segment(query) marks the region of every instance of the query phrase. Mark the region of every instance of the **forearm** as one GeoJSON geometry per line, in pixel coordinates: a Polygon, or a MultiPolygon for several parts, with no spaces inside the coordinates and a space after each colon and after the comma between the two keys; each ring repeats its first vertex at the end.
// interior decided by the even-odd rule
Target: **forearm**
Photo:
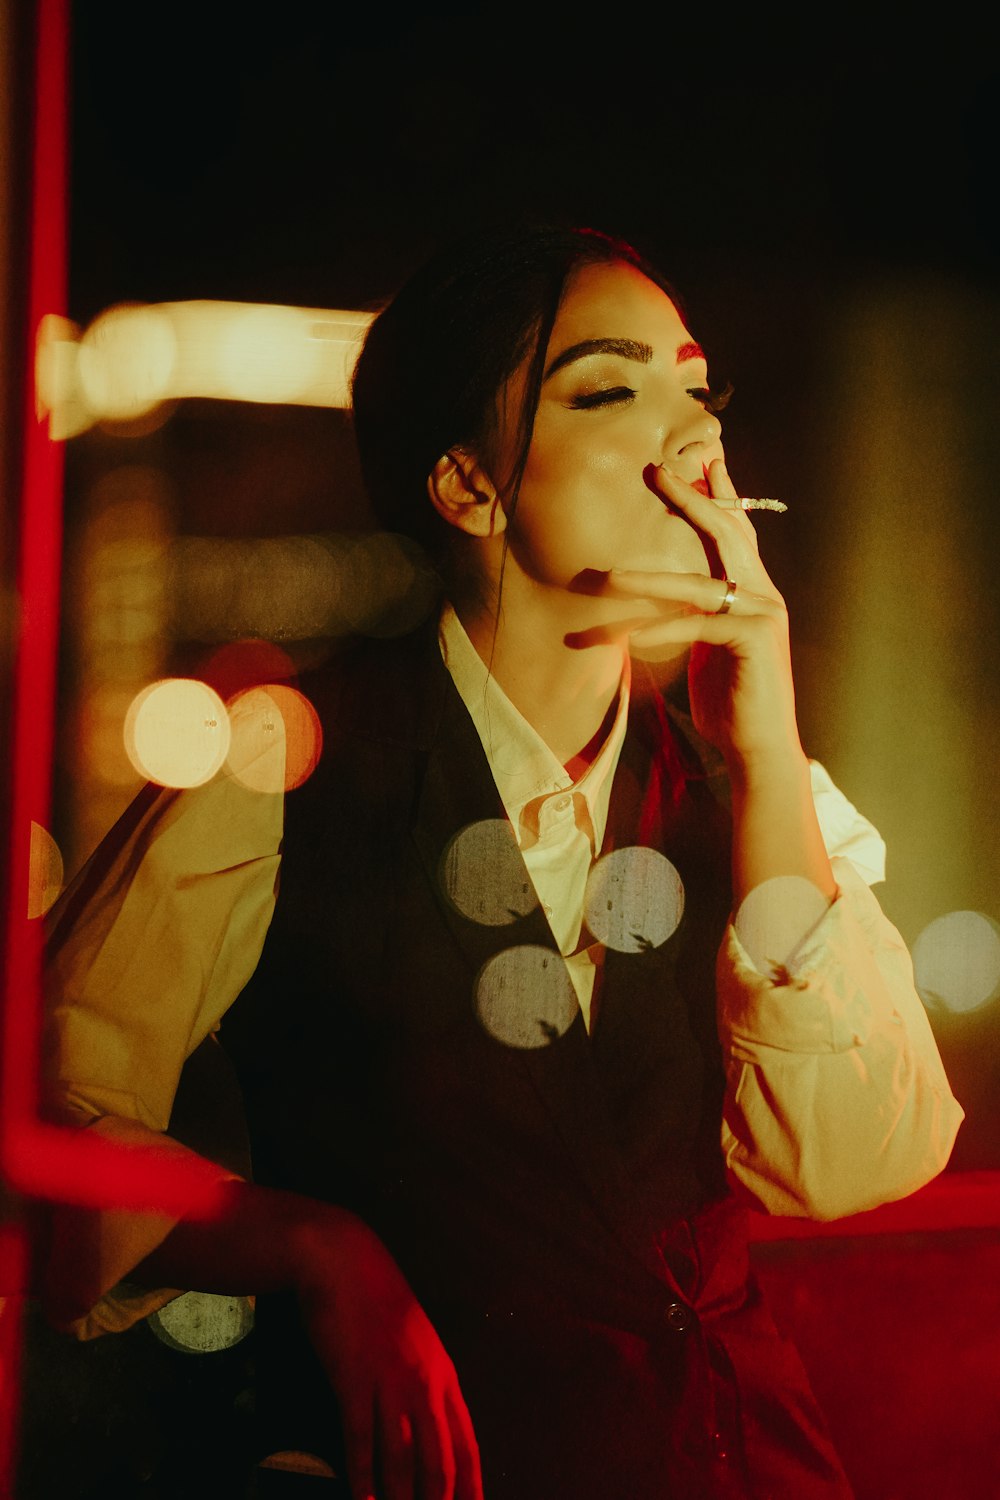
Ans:
{"type": "Polygon", "coordinates": [[[305,1286],[317,1255],[354,1221],[345,1211],[303,1197],[246,1183],[165,1135],[130,1119],[105,1115],[86,1127],[125,1150],[145,1150],[192,1167],[192,1201],[204,1204],[206,1186],[214,1203],[208,1215],[202,1206],[188,1215],[151,1210],[53,1205],[47,1210],[38,1277],[40,1295],[52,1323],[85,1337],[109,1325],[104,1312],[89,1325],[92,1309],[121,1283],[150,1290],[149,1311],[178,1290],[199,1290],[240,1295],[305,1286]]]}
{"type": "Polygon", "coordinates": [[[732,870],[734,901],[736,907],[751,893],[773,879],[792,877],[808,881],[830,902],[836,896],[837,887],[816,813],[808,759],[798,747],[755,757],[751,762],[733,757],[729,761],[733,824],[732,870]]]}
{"type": "Polygon", "coordinates": [[[341,1208],[293,1193],[234,1180],[221,1186],[217,1210],[211,1217],[186,1219],[177,1223],[160,1244],[136,1267],[132,1278],[143,1285],[169,1285],[230,1295],[251,1295],[280,1291],[307,1292],[315,1279],[315,1263],[335,1261],[337,1241],[358,1232],[370,1233],[353,1214],[341,1208]]]}

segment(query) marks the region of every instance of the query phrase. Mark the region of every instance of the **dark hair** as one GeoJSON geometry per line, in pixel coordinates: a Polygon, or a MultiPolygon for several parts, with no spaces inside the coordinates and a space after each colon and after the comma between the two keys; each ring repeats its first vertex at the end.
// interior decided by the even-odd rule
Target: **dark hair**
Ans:
{"type": "Polygon", "coordinates": [[[502,233],[480,232],[441,250],[404,284],[370,324],[353,378],[353,415],[362,475],[376,519],[386,529],[415,539],[439,562],[450,530],[427,496],[426,480],[437,460],[452,446],[470,447],[487,456],[495,425],[497,393],[529,352],[533,355],[522,411],[517,415],[520,439],[512,474],[493,477],[514,504],[528,452],[548,341],[564,291],[576,268],[593,263],[627,262],[639,269],[678,303],[674,289],[641,253],[623,240],[594,229],[541,224],[502,233]]]}

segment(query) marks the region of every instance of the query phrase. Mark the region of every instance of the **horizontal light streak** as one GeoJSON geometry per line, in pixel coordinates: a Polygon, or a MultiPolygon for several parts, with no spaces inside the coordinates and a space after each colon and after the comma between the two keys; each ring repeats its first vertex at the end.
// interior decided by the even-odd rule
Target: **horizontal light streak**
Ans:
{"type": "Polygon", "coordinates": [[[138,423],[170,402],[195,398],[267,404],[291,404],[342,409],[350,406],[350,380],[365,331],[374,315],[369,312],[207,300],[193,300],[151,304],[119,304],[104,310],[83,330],[70,320],[52,315],[42,320],[36,353],[39,416],[48,416],[51,437],[69,438],[100,422],[138,423]]]}

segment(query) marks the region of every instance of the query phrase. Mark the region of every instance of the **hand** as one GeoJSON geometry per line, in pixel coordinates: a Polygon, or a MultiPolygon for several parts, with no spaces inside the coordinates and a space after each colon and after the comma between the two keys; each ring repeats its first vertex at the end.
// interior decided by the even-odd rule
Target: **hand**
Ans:
{"type": "Polygon", "coordinates": [[[422,1308],[384,1244],[364,1222],[343,1210],[329,1209],[307,1227],[299,1241],[298,1295],[306,1325],[339,1402],[344,1427],[349,1484],[356,1500],[482,1500],[482,1483],[477,1442],[453,1365],[422,1308]]]}
{"type": "MultiPolygon", "coordinates": [[[[615,593],[651,601],[663,610],[662,618],[634,629],[629,637],[636,646],[690,645],[689,685],[692,716],[699,733],[722,752],[732,769],[777,755],[802,755],[795,718],[787,610],[760,559],[754,527],[744,511],[725,511],[684,481],[661,467],[652,472],[651,484],[668,504],[709,540],[709,552],[715,550],[723,576],[612,570],[608,582],[615,593]],[[736,583],[736,592],[728,613],[717,613],[727,591],[726,579],[736,583]]],[[[708,477],[714,498],[734,498],[738,495],[720,458],[711,464],[708,477]]]]}

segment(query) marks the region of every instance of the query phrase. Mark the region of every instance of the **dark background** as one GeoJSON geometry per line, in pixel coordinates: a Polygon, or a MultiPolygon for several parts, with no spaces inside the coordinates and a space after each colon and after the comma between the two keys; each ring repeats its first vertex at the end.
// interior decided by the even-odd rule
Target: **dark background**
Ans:
{"type": "Polygon", "coordinates": [[[84,320],[115,299],[201,296],[347,306],[381,293],[440,236],[469,220],[516,210],[566,214],[636,237],[665,261],[683,290],[748,287],[757,272],[788,278],[791,297],[803,285],[866,275],[880,267],[936,267],[977,280],[996,278],[998,239],[996,172],[997,45],[971,21],[923,35],[870,16],[849,36],[850,20],[822,13],[770,24],[764,11],[742,20],[663,7],[645,13],[561,14],[560,22],[501,9],[441,11],[412,16],[375,7],[273,5],[257,14],[181,4],[150,18],[111,4],[74,7],[73,313],[84,320]]]}

